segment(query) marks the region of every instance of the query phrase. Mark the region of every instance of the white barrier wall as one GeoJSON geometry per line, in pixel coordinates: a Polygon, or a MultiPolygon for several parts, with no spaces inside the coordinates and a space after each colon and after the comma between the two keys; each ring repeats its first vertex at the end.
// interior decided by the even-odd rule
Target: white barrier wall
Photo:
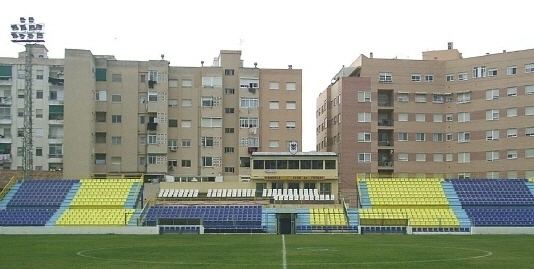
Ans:
{"type": "Polygon", "coordinates": [[[471,233],[474,234],[534,234],[534,227],[472,227],[471,229],[471,233]]]}
{"type": "Polygon", "coordinates": [[[140,227],[136,226],[118,227],[71,227],[51,226],[29,227],[0,227],[0,234],[140,234],[159,234],[159,230],[158,227],[140,227]]]}

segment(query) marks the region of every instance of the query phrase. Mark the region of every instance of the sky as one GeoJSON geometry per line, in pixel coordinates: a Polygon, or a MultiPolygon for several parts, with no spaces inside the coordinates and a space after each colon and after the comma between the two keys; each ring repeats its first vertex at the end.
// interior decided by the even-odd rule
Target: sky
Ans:
{"type": "Polygon", "coordinates": [[[64,48],[91,50],[95,54],[113,55],[120,60],[140,60],[159,59],[161,54],[175,66],[199,66],[202,59],[208,63],[223,49],[240,49],[246,66],[252,66],[255,61],[260,68],[286,68],[290,64],[303,71],[303,151],[315,150],[315,107],[317,95],[327,87],[332,78],[343,65],[349,65],[361,54],[373,52],[375,58],[397,58],[420,59],[422,51],[445,49],[449,41],[467,57],[500,52],[534,48],[534,37],[531,27],[534,2],[513,0],[503,1],[472,1],[360,0],[346,1],[340,0],[310,1],[298,0],[280,0],[258,1],[252,0],[136,1],[91,0],[93,1],[26,0],[22,1],[4,1],[0,18],[0,57],[15,57],[24,47],[10,42],[10,24],[17,22],[20,16],[34,16],[37,22],[45,24],[45,38],[50,58],[64,58],[64,48]]]}

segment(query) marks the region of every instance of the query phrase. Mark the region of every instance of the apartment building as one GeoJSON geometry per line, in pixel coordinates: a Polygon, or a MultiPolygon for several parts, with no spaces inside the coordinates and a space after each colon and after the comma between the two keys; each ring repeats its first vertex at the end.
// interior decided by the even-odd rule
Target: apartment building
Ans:
{"type": "Polygon", "coordinates": [[[244,67],[240,51],[222,50],[209,66],[202,61],[200,67],[171,66],[167,60],[133,61],[116,60],[113,56],[97,56],[86,50],[66,49],[65,54],[65,150],[65,177],[106,176],[116,174],[131,174],[142,173],[149,177],[182,182],[237,182],[250,180],[250,160],[252,153],[259,151],[274,152],[287,151],[287,144],[295,140],[300,146],[302,138],[302,82],[302,71],[289,66],[285,69],[266,69],[255,67],[244,67]]]}
{"type": "MultiPolygon", "coordinates": [[[[32,49],[32,57],[33,121],[33,170],[46,170],[59,171],[63,169],[63,145],[64,127],[63,123],[64,99],[64,59],[48,59],[47,50],[43,45],[34,45],[32,49]]],[[[0,58],[0,170],[22,170],[23,156],[23,134],[24,112],[25,82],[25,52],[21,52],[17,58],[0,58]]]]}
{"type": "Polygon", "coordinates": [[[449,49],[423,52],[423,60],[393,59],[379,59],[362,55],[348,67],[343,67],[317,99],[316,117],[317,151],[336,151],[340,157],[340,191],[347,193],[354,193],[356,176],[374,175],[419,176],[442,176],[454,178],[534,178],[534,49],[499,53],[466,58],[449,43],[449,49]]]}

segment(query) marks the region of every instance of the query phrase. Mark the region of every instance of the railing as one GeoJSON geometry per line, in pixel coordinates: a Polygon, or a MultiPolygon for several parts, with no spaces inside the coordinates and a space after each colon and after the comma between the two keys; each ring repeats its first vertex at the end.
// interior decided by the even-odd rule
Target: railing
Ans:
{"type": "Polygon", "coordinates": [[[379,140],[378,143],[379,146],[393,146],[392,140],[379,140]]]}
{"type": "Polygon", "coordinates": [[[393,160],[387,160],[383,161],[378,161],[378,166],[381,167],[393,167],[393,160]]]}
{"type": "Polygon", "coordinates": [[[393,126],[393,120],[389,119],[381,119],[383,120],[379,120],[378,125],[379,126],[393,126]]]}
{"type": "Polygon", "coordinates": [[[2,190],[0,193],[0,199],[3,199],[5,195],[9,192],[12,186],[16,183],[15,176],[13,176],[2,190]]]}

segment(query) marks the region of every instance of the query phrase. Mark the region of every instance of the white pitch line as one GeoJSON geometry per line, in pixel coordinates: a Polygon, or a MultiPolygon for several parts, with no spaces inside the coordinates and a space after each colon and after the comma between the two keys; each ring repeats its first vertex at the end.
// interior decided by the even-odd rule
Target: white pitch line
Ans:
{"type": "Polygon", "coordinates": [[[285,237],[286,236],[282,235],[282,261],[283,269],[287,269],[287,265],[286,250],[285,241],[285,237]]]}

